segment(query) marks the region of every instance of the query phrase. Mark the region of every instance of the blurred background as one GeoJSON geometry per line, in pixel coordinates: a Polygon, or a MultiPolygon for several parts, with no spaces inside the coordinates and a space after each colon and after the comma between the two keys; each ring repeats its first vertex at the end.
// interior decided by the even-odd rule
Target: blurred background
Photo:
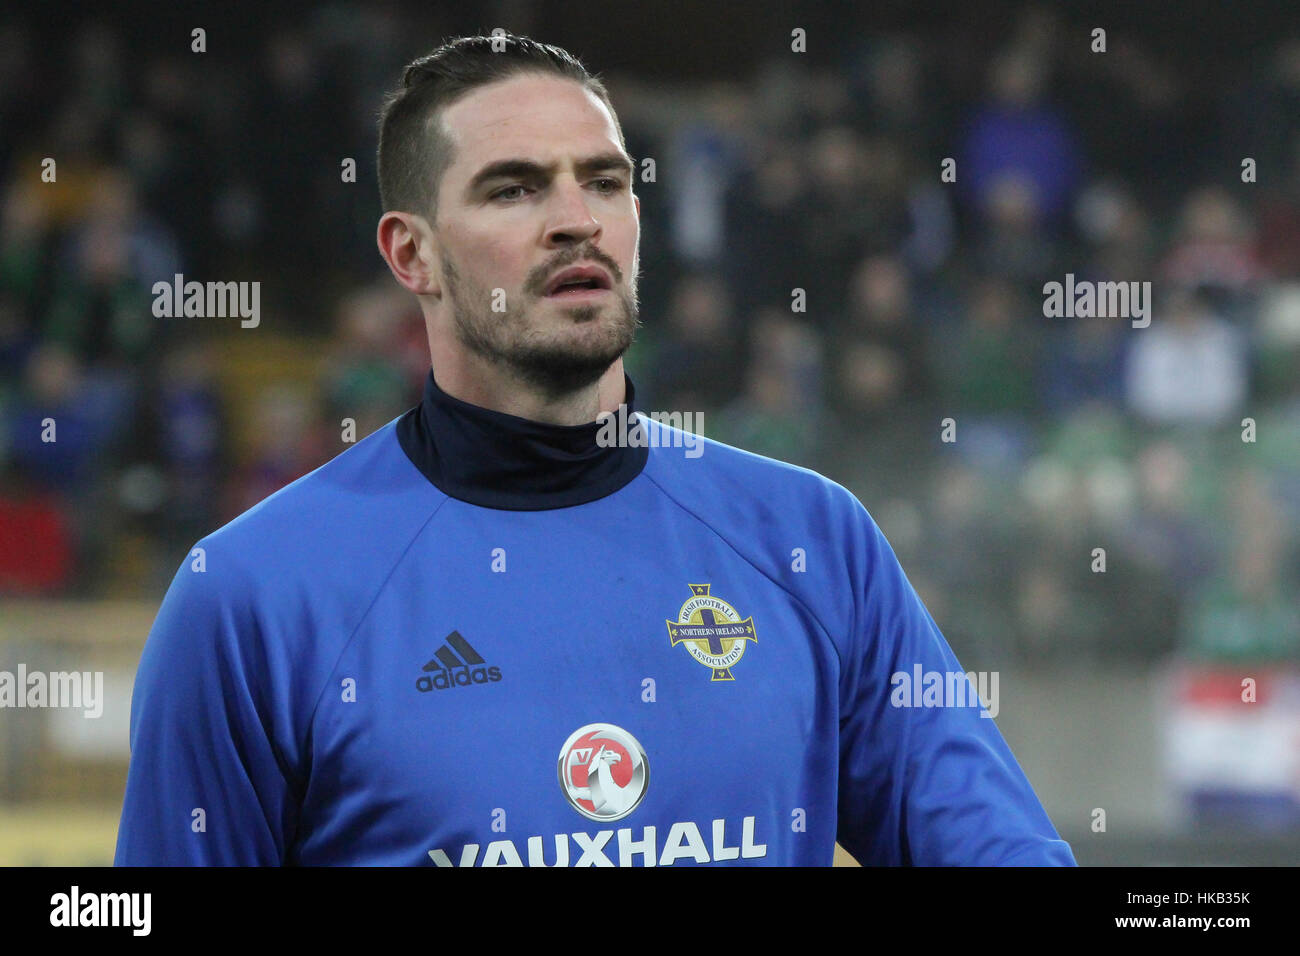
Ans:
{"type": "Polygon", "coordinates": [[[1058,829],[1084,864],[1300,863],[1300,16],[1293,4],[1207,5],[898,4],[590,5],[526,0],[469,5],[420,2],[158,6],[123,0],[108,17],[76,3],[0,15],[0,669],[103,671],[105,712],[0,709],[0,864],[110,863],[126,772],[130,690],[141,647],[172,576],[196,540],[345,449],[339,421],[356,418],[358,440],[418,402],[430,359],[418,304],[393,281],[376,250],[375,115],[405,63],[450,37],[500,27],[567,48],[606,79],[634,160],[655,159],[656,181],[642,183],[642,331],[626,362],[642,409],[702,411],[706,436],[819,471],[854,491],[876,519],[965,668],[1000,673],[999,725],[1058,829]],[[261,281],[261,320],[154,318],[151,286],[178,273],[191,281],[261,281]],[[1076,280],[1152,282],[1152,320],[1044,318],[1044,282],[1076,280]],[[45,417],[57,419],[57,443],[40,440],[45,417]],[[956,420],[957,441],[940,441],[941,419],[956,420]],[[57,182],[42,182],[43,158],[57,160],[57,182]],[[193,28],[206,30],[206,53],[191,52],[193,28]],[[806,30],[807,52],[792,52],[792,29],[806,30]],[[793,288],[806,290],[807,311],[791,311],[793,288]],[[956,160],[956,182],[940,181],[944,159],[956,160]],[[1243,159],[1256,161],[1256,182],[1242,182],[1243,159]]]}

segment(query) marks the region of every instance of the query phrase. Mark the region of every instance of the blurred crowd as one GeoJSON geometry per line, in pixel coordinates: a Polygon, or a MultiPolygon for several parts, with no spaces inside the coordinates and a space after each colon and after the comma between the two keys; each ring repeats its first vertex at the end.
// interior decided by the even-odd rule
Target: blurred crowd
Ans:
{"type": "MultiPolygon", "coordinates": [[[[708,437],[820,471],[856,493],[884,530],[933,616],[969,668],[1004,659],[1085,666],[1095,657],[1154,659],[1173,651],[1214,658],[1300,659],[1300,35],[1281,35],[1236,75],[1206,87],[1193,60],[1154,54],[1139,36],[1112,36],[1105,56],[1090,52],[1086,29],[1042,9],[1026,8],[995,48],[954,52],[925,31],[862,35],[841,57],[758,56],[745,79],[665,86],[600,63],[635,160],[655,159],[655,181],[637,183],[642,202],[642,330],[626,361],[643,410],[700,411],[708,437]],[[1075,279],[1152,283],[1150,327],[1119,318],[1045,318],[1043,285],[1075,279]]],[[[346,449],[339,422],[354,418],[358,440],[418,402],[430,356],[417,303],[391,280],[373,245],[375,114],[406,60],[428,50],[393,7],[332,4],[319,14],[265,29],[244,57],[195,57],[186,48],[135,55],[110,23],[69,30],[53,85],[35,34],[18,23],[0,24],[0,594],[159,596],[192,543],[261,499],[346,449]],[[261,281],[263,318],[256,330],[232,320],[155,319],[151,286],[178,273],[191,280],[261,281]],[[357,161],[355,184],[339,174],[347,157],[357,161]],[[56,182],[41,178],[46,157],[57,161],[56,182]]]]}

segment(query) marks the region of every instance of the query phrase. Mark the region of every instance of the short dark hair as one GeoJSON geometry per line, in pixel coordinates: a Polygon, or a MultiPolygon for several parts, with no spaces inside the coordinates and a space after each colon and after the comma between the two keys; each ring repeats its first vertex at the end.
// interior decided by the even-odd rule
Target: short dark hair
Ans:
{"type": "Polygon", "coordinates": [[[558,47],[509,33],[492,36],[468,36],[449,41],[405,66],[400,87],[387,94],[380,114],[377,171],[383,211],[415,212],[436,219],[438,184],[453,161],[453,147],[441,125],[442,110],[472,90],[523,73],[550,74],[578,81],[603,101],[612,115],[621,147],[626,148],[623,133],[604,84],[573,55],[558,47]]]}

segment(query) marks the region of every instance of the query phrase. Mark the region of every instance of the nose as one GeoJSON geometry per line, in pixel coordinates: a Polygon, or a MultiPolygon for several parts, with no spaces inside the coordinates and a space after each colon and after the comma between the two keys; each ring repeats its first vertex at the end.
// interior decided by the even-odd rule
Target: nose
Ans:
{"type": "Polygon", "coordinates": [[[546,231],[546,244],[551,247],[580,244],[599,236],[602,226],[592,215],[581,186],[576,180],[566,177],[556,180],[553,191],[552,206],[546,231]]]}

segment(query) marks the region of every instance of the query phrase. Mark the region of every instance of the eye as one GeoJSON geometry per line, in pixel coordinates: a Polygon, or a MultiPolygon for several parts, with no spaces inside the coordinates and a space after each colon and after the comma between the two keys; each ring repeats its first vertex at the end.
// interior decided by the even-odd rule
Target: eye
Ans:
{"type": "Polygon", "coordinates": [[[602,193],[607,194],[612,194],[621,190],[623,186],[622,182],[616,178],[608,177],[595,180],[602,193]]]}
{"type": "Polygon", "coordinates": [[[515,184],[504,188],[492,194],[491,199],[495,200],[503,198],[522,198],[522,194],[515,197],[507,197],[506,194],[514,190],[524,190],[527,188],[519,184],[515,184]]]}

